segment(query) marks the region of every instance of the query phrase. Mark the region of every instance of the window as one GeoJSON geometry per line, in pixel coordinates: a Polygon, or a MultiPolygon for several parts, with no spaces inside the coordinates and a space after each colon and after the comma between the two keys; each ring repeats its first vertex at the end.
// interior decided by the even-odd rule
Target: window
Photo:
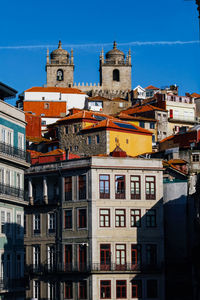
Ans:
{"type": "Polygon", "coordinates": [[[155,135],[152,135],[152,143],[155,143],[155,135]]]}
{"type": "Polygon", "coordinates": [[[65,133],[68,134],[69,130],[68,131],[68,126],[66,126],[65,129],[65,133]]]}
{"type": "Polygon", "coordinates": [[[127,298],[127,293],[126,280],[117,280],[116,283],[116,298],[127,298]]]}
{"type": "Polygon", "coordinates": [[[52,246],[48,246],[47,249],[48,266],[49,271],[50,270],[54,270],[56,262],[56,254],[55,247],[53,244],[52,246]]]}
{"type": "Polygon", "coordinates": [[[79,299],[87,299],[87,281],[85,280],[83,280],[79,282],[79,299]]]}
{"type": "Polygon", "coordinates": [[[48,213],[48,231],[49,233],[53,233],[55,232],[56,224],[56,216],[54,212],[50,213],[48,213]]]}
{"type": "Polygon", "coordinates": [[[146,199],[149,200],[155,200],[156,198],[155,182],[155,177],[153,176],[146,176],[146,199]]]}
{"type": "Polygon", "coordinates": [[[44,109],[49,109],[50,108],[50,104],[48,103],[44,103],[44,109]]]}
{"type": "Polygon", "coordinates": [[[86,175],[79,175],[78,179],[79,177],[79,200],[86,199],[86,175]]]}
{"type": "Polygon", "coordinates": [[[84,271],[86,270],[87,262],[87,246],[85,245],[79,245],[79,271],[84,271]]]}
{"type": "Polygon", "coordinates": [[[16,274],[17,278],[21,278],[23,276],[22,273],[23,275],[22,268],[22,256],[19,252],[16,256],[16,274]]]}
{"type": "Polygon", "coordinates": [[[126,245],[124,244],[117,244],[116,247],[116,269],[119,270],[123,270],[125,269],[126,261],[126,245]]]}
{"type": "Polygon", "coordinates": [[[132,209],[131,212],[131,227],[140,227],[141,225],[141,210],[139,209],[132,209]]]}
{"type": "Polygon", "coordinates": [[[153,280],[153,279],[151,280],[147,280],[147,298],[156,298],[158,297],[158,293],[157,280],[153,280]]]}
{"type": "Polygon", "coordinates": [[[5,224],[6,220],[5,217],[6,219],[5,215],[5,211],[1,211],[1,233],[5,233],[5,224]]]}
{"type": "Polygon", "coordinates": [[[62,69],[58,69],[57,72],[57,81],[63,81],[64,77],[63,70],[62,69]]]}
{"type": "Polygon", "coordinates": [[[155,123],[154,122],[150,122],[150,129],[155,129],[155,123]]]}
{"type": "Polygon", "coordinates": [[[140,176],[131,176],[131,199],[141,199],[141,189],[140,180],[140,176]]]}
{"type": "Polygon", "coordinates": [[[23,150],[24,148],[24,134],[20,133],[18,133],[18,148],[23,150]]]}
{"type": "Polygon", "coordinates": [[[99,175],[99,181],[100,197],[102,199],[106,199],[110,198],[110,175],[99,175]]]}
{"type": "Polygon", "coordinates": [[[101,270],[110,270],[111,266],[111,253],[110,244],[101,244],[100,247],[100,262],[101,270]]]}
{"type": "Polygon", "coordinates": [[[65,299],[72,299],[73,297],[73,285],[72,281],[68,281],[66,282],[65,283],[65,296],[64,294],[65,299]]]}
{"type": "Polygon", "coordinates": [[[99,135],[97,135],[96,134],[95,139],[96,144],[99,144],[100,140],[99,135]]]}
{"type": "Polygon", "coordinates": [[[195,162],[199,162],[199,154],[193,154],[192,157],[192,161],[195,162]]]}
{"type": "Polygon", "coordinates": [[[146,210],[146,227],[156,227],[156,210],[154,209],[149,209],[151,210],[146,210]]]}
{"type": "Polygon", "coordinates": [[[140,120],[139,125],[141,128],[145,128],[145,122],[141,121],[140,120]]]}
{"type": "Polygon", "coordinates": [[[111,281],[109,280],[101,280],[100,283],[100,298],[103,299],[110,299],[111,297],[111,281]]]}
{"type": "Polygon", "coordinates": [[[65,177],[65,184],[64,182],[65,186],[65,200],[67,201],[72,200],[72,177],[65,177]]]}
{"type": "Polygon", "coordinates": [[[125,176],[123,175],[116,175],[115,178],[115,198],[118,199],[124,199],[125,197],[125,176]]]}
{"type": "Polygon", "coordinates": [[[34,299],[35,299],[39,300],[40,298],[40,281],[36,280],[34,280],[33,283],[33,295],[34,299]]]}
{"type": "Polygon", "coordinates": [[[153,244],[149,244],[147,245],[146,246],[146,256],[147,264],[150,265],[156,265],[157,261],[157,245],[153,244]]]}
{"type": "Polygon", "coordinates": [[[141,249],[141,245],[137,244],[132,244],[131,247],[131,262],[132,268],[137,268],[141,266],[141,254],[142,256],[141,249]]]}
{"type": "MultiPolygon", "coordinates": [[[[22,221],[22,216],[21,214],[17,214],[16,217],[16,221],[17,225],[16,232],[19,237],[20,234],[21,236],[23,232],[22,221]]],[[[7,213],[7,222],[9,218],[10,221],[10,213],[7,213]]],[[[10,229],[9,230],[10,232],[10,229]]]]}
{"type": "Polygon", "coordinates": [[[74,146],[74,150],[77,151],[78,151],[78,146],[74,146]]]}
{"type": "Polygon", "coordinates": [[[40,232],[40,214],[34,214],[33,217],[33,224],[34,234],[39,234],[40,232]]]}
{"type": "Polygon", "coordinates": [[[57,299],[56,292],[56,283],[54,282],[48,282],[48,300],[55,300],[57,299]]]}
{"type": "Polygon", "coordinates": [[[67,271],[71,271],[72,269],[72,245],[65,245],[65,258],[64,256],[65,260],[65,270],[67,271]]]}
{"type": "Polygon", "coordinates": [[[33,264],[35,269],[38,269],[40,265],[40,245],[35,245],[37,246],[33,246],[33,264]]]}
{"type": "Polygon", "coordinates": [[[125,227],[126,225],[126,213],[124,209],[116,209],[115,212],[115,226],[118,227],[125,227]]]}
{"type": "Polygon", "coordinates": [[[100,227],[110,227],[110,209],[100,209],[100,227]]]}
{"type": "Polygon", "coordinates": [[[78,228],[86,228],[87,226],[87,216],[86,212],[87,213],[86,209],[79,209],[78,212],[78,228]]]}
{"type": "Polygon", "coordinates": [[[92,140],[91,136],[88,136],[87,139],[87,143],[89,146],[92,142],[92,140]]]}
{"type": "Polygon", "coordinates": [[[132,298],[142,298],[142,280],[132,280],[132,298]]]}
{"type": "Polygon", "coordinates": [[[72,229],[72,210],[65,210],[64,213],[64,228],[67,229],[72,229]]]}
{"type": "Polygon", "coordinates": [[[113,81],[115,81],[119,82],[120,80],[120,73],[118,69],[114,69],[113,72],[113,81]]]}
{"type": "Polygon", "coordinates": [[[78,131],[78,125],[76,123],[73,127],[73,133],[77,133],[78,131]]]}

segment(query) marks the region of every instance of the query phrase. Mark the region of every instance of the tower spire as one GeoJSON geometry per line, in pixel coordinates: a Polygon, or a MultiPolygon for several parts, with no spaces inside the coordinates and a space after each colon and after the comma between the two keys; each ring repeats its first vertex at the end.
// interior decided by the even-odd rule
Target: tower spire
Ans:
{"type": "Polygon", "coordinates": [[[47,64],[49,64],[49,49],[47,48],[46,61],[47,64]]]}
{"type": "Polygon", "coordinates": [[[117,44],[115,40],[113,44],[113,49],[117,49],[117,44]]]}
{"type": "Polygon", "coordinates": [[[62,49],[62,45],[61,40],[59,40],[58,49],[62,49]]]}

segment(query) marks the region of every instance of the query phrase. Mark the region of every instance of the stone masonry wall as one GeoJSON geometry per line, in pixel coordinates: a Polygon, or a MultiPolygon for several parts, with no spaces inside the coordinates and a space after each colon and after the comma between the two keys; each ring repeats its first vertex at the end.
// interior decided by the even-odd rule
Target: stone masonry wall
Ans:
{"type": "Polygon", "coordinates": [[[99,154],[106,153],[106,131],[92,132],[88,133],[80,132],[82,128],[82,124],[81,123],[77,123],[75,124],[67,125],[63,125],[58,128],[58,138],[60,142],[59,147],[64,150],[68,148],[71,153],[83,156],[91,155],[95,155],[99,154]],[[91,136],[91,144],[88,144],[87,141],[88,136],[91,136]],[[74,125],[76,125],[78,129],[76,133],[74,133],[74,125]],[[97,135],[99,135],[99,142],[97,145],[96,138],[97,135]],[[68,133],[66,133],[66,127],[68,127],[68,133]]]}
{"type": "Polygon", "coordinates": [[[46,66],[47,72],[47,86],[53,86],[66,87],[73,86],[74,72],[74,66],[72,65],[48,65],[46,66]],[[57,81],[57,70],[62,68],[64,76],[64,80],[62,81],[57,81]]]}

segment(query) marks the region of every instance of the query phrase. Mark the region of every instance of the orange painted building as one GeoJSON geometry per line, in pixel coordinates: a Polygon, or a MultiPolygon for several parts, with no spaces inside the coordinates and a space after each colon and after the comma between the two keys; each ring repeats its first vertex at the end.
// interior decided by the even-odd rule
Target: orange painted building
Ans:
{"type": "Polygon", "coordinates": [[[41,117],[30,113],[25,112],[25,119],[27,123],[26,128],[26,135],[30,137],[41,137],[41,117]]]}

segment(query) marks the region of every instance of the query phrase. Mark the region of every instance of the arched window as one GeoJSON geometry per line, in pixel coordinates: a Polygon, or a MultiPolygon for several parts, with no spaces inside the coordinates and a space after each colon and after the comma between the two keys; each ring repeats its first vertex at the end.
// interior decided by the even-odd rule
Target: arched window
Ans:
{"type": "Polygon", "coordinates": [[[120,79],[120,73],[118,69],[114,69],[116,70],[113,70],[113,81],[118,81],[119,83],[120,79]]]}
{"type": "Polygon", "coordinates": [[[57,72],[57,81],[63,81],[64,77],[63,74],[63,70],[62,69],[58,69],[57,72]]]}

